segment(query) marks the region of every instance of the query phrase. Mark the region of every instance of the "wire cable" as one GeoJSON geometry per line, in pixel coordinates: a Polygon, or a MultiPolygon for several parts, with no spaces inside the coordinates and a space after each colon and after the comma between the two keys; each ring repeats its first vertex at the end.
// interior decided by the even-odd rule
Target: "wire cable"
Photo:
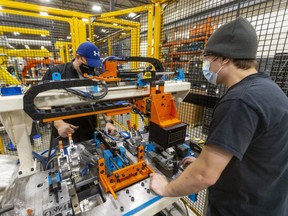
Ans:
{"type": "Polygon", "coordinates": [[[83,91],[78,89],[64,88],[64,90],[68,92],[78,96],[82,98],[87,100],[91,100],[93,101],[101,99],[105,97],[108,93],[108,87],[106,83],[101,82],[100,86],[101,85],[103,87],[102,94],[101,94],[97,96],[93,96],[95,95],[91,94],[88,92],[83,91]]]}
{"type": "Polygon", "coordinates": [[[47,162],[45,166],[45,169],[43,170],[47,170],[51,162],[55,159],[57,159],[57,157],[54,157],[52,158],[48,161],[47,162]]]}
{"type": "Polygon", "coordinates": [[[46,160],[40,155],[37,153],[33,151],[32,152],[33,158],[36,158],[40,161],[43,168],[44,169],[46,164],[46,160]]]}
{"type": "Polygon", "coordinates": [[[142,114],[139,109],[138,109],[134,106],[133,105],[131,111],[133,112],[131,113],[138,114],[146,126],[148,125],[146,124],[144,116],[142,114]]]}
{"type": "MultiPolygon", "coordinates": [[[[56,148],[52,148],[52,152],[53,151],[55,152],[51,153],[51,157],[50,155],[51,158],[55,156],[57,151],[57,149],[56,148]]],[[[40,155],[45,158],[45,156],[44,155],[50,150],[48,149],[44,151],[40,154],[40,155]]],[[[46,159],[47,159],[47,158],[46,157],[46,159]]]]}

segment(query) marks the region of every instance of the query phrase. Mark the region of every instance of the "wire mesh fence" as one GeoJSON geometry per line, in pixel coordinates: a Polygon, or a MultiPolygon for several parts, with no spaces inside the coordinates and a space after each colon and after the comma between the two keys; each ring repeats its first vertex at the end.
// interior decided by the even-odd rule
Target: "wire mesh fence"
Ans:
{"type": "MultiPolygon", "coordinates": [[[[191,138],[206,139],[213,112],[213,108],[216,103],[225,93],[227,89],[223,86],[209,84],[202,74],[202,60],[201,55],[209,38],[217,28],[239,16],[246,18],[255,27],[258,37],[259,45],[257,55],[258,71],[269,75],[288,96],[288,81],[287,77],[288,71],[288,14],[287,10],[288,4],[287,0],[232,0],[218,1],[198,0],[194,1],[184,0],[177,0],[162,5],[163,17],[154,21],[163,28],[159,35],[157,31],[152,35],[151,26],[156,25],[151,18],[155,13],[154,9],[148,7],[137,13],[117,13],[112,16],[92,16],[87,20],[60,17],[54,20],[47,14],[29,16],[24,13],[20,15],[14,11],[4,8],[0,15],[0,54],[1,70],[14,75],[25,84],[34,83],[41,79],[46,70],[56,64],[72,61],[75,51],[75,41],[79,38],[93,42],[99,47],[102,59],[109,56],[125,57],[130,56],[140,56],[147,57],[156,56],[156,47],[160,47],[159,59],[161,60],[166,71],[184,70],[186,80],[192,84],[190,92],[178,109],[181,120],[188,124],[188,133],[191,138]],[[151,39],[159,37],[161,39],[159,44],[151,39]],[[82,30],[82,32],[76,31],[73,26],[82,30]]],[[[127,119],[131,119],[131,115],[115,116],[115,121],[122,125],[116,125],[119,131],[125,128],[127,119]]],[[[38,128],[44,143],[49,143],[49,126],[45,125],[38,128]]],[[[132,63],[116,65],[116,69],[124,70],[130,68],[146,67],[146,64],[132,63]]],[[[1,132],[2,141],[7,147],[10,141],[6,133],[1,132]]],[[[143,125],[140,119],[136,119],[139,125],[143,125]]],[[[202,210],[197,210],[200,215],[204,214],[202,210]]],[[[49,147],[43,144],[43,150],[49,147]]],[[[115,73],[108,76],[116,76],[115,73]]],[[[9,150],[12,154],[16,153],[9,150]]]]}
{"type": "Polygon", "coordinates": [[[1,70],[16,76],[24,84],[33,84],[42,78],[48,68],[63,62],[70,61],[71,55],[68,44],[71,43],[70,27],[68,22],[48,19],[43,13],[43,18],[29,16],[17,15],[6,12],[1,12],[0,19],[0,49],[2,66],[1,70]]]}
{"type": "MultiPolygon", "coordinates": [[[[287,57],[288,49],[287,41],[288,37],[288,22],[287,1],[281,0],[265,1],[257,0],[247,1],[243,0],[235,1],[231,0],[219,1],[196,1],[180,0],[166,5],[163,9],[162,45],[161,49],[163,65],[167,71],[175,71],[181,68],[184,70],[186,80],[191,83],[191,89],[189,94],[181,105],[179,111],[181,120],[189,124],[188,131],[190,138],[205,139],[207,135],[213,112],[213,108],[217,102],[225,93],[227,89],[223,86],[219,85],[215,86],[207,82],[202,73],[202,63],[201,55],[209,37],[214,31],[222,25],[233,20],[238,16],[246,18],[255,28],[258,36],[259,44],[257,55],[257,61],[259,65],[258,71],[263,73],[270,74],[271,77],[287,95],[287,85],[288,81],[287,77],[288,69],[287,57]]],[[[202,209],[197,207],[197,212],[201,215],[205,214],[203,211],[204,205],[202,205],[202,209]]]]}
{"type": "Polygon", "coordinates": [[[207,82],[202,74],[202,62],[201,55],[209,37],[218,27],[228,22],[233,20],[238,16],[242,16],[252,23],[256,30],[259,41],[259,46],[257,54],[257,59],[259,66],[259,72],[263,72],[271,75],[271,77],[281,88],[287,94],[287,36],[288,23],[287,8],[287,1],[276,0],[272,1],[194,1],[181,0],[164,6],[162,38],[162,59],[165,69],[169,71],[174,71],[180,68],[184,69],[186,80],[191,83],[191,89],[190,94],[186,97],[185,102],[190,103],[189,107],[185,104],[180,106],[187,107],[179,112],[190,113],[198,123],[194,124],[188,120],[183,120],[190,125],[189,130],[190,136],[203,138],[207,134],[212,116],[214,106],[218,99],[225,94],[226,88],[220,85],[215,86],[207,82]],[[201,105],[202,109],[196,109],[196,107],[201,105]]]}

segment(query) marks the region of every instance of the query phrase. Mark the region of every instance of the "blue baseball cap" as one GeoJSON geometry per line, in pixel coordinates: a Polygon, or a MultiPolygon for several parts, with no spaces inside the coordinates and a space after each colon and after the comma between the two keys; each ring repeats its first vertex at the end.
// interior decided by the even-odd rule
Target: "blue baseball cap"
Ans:
{"type": "Polygon", "coordinates": [[[81,56],[85,57],[85,58],[87,62],[89,67],[93,67],[93,68],[97,67],[101,67],[102,65],[102,63],[100,59],[100,53],[98,47],[94,44],[90,42],[85,42],[80,44],[76,52],[76,54],[78,54],[81,56]]]}

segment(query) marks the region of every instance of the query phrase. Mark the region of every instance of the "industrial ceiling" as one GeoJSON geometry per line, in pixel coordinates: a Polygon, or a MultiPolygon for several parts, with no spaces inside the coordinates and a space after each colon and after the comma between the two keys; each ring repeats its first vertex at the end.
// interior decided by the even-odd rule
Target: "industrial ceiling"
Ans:
{"type": "Polygon", "coordinates": [[[151,3],[151,1],[149,0],[15,0],[15,2],[19,2],[30,3],[39,5],[44,6],[51,7],[68,10],[72,10],[90,14],[97,13],[109,12],[110,11],[131,8],[151,3]],[[92,10],[92,7],[96,5],[102,7],[102,10],[96,12],[92,10]]]}

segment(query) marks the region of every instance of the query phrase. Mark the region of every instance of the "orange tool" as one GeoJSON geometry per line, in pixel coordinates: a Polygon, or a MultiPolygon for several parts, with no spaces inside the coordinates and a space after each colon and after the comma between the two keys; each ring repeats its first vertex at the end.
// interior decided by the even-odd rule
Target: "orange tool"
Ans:
{"type": "Polygon", "coordinates": [[[111,176],[110,174],[109,177],[106,173],[105,162],[104,158],[99,159],[98,161],[98,165],[99,175],[100,181],[105,191],[106,192],[110,192],[114,198],[115,199],[117,199],[117,196],[115,192],[116,192],[131,185],[136,183],[144,179],[148,178],[150,173],[154,173],[153,169],[148,165],[145,163],[144,158],[144,147],[139,145],[138,150],[138,162],[134,164],[125,167],[121,169],[114,171],[111,176]]]}

